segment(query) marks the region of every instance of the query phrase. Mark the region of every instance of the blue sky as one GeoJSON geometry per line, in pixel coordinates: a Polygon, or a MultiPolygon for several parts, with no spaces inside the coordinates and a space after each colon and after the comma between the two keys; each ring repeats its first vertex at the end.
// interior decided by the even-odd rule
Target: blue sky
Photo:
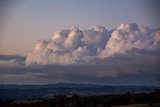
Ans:
{"type": "Polygon", "coordinates": [[[148,0],[53,0],[55,1],[49,0],[22,0],[24,1],[18,0],[12,1],[8,0],[8,1],[2,0],[1,5],[1,21],[2,23],[0,27],[1,32],[0,39],[1,44],[0,49],[0,54],[22,54],[26,55],[28,51],[32,49],[36,40],[41,38],[46,39],[50,38],[56,30],[69,28],[75,25],[82,29],[87,29],[92,26],[97,25],[103,26],[110,30],[116,27],[122,23],[136,23],[143,26],[149,26],[153,28],[159,27],[157,11],[153,4],[157,4],[148,0]],[[29,40],[29,45],[27,40],[29,40]]]}

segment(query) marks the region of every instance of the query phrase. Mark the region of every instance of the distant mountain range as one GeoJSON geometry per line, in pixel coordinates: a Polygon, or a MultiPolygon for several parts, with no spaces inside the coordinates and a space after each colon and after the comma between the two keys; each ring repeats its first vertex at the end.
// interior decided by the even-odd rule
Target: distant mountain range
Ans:
{"type": "Polygon", "coordinates": [[[85,84],[67,83],[59,83],[57,84],[39,85],[24,85],[6,84],[0,84],[0,99],[6,101],[7,99],[14,100],[29,99],[46,98],[50,98],[56,95],[63,95],[72,96],[73,94],[77,94],[83,96],[103,95],[108,94],[121,94],[129,92],[134,93],[138,93],[142,92],[147,93],[153,92],[156,89],[160,89],[160,87],[150,86],[113,86],[103,85],[85,84]]]}

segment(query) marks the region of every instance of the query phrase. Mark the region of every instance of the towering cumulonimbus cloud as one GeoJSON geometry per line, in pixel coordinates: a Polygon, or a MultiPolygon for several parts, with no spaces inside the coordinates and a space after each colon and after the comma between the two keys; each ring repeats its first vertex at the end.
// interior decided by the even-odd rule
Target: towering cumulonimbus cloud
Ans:
{"type": "Polygon", "coordinates": [[[128,24],[122,24],[115,29],[110,31],[108,31],[105,27],[97,26],[92,27],[87,30],[81,30],[75,26],[70,29],[66,30],[62,30],[56,31],[51,39],[47,40],[38,40],[34,49],[32,52],[29,52],[26,58],[26,63],[27,65],[34,64],[40,64],[44,65],[51,64],[60,64],[64,65],[81,64],[88,64],[105,63],[109,57],[114,57],[114,55],[116,55],[123,54],[121,55],[130,54],[138,51],[133,51],[135,50],[150,51],[158,51],[160,44],[160,30],[156,29],[150,29],[149,27],[145,27],[139,26],[136,24],[126,23],[128,24]]]}
{"type": "Polygon", "coordinates": [[[117,29],[112,32],[111,37],[107,43],[105,48],[102,52],[100,56],[103,58],[111,56],[117,53],[125,54],[128,51],[132,50],[133,48],[145,50],[150,50],[154,48],[154,47],[160,43],[158,43],[159,33],[158,35],[159,30],[151,29],[147,27],[139,27],[136,23],[132,24],[128,23],[130,24],[121,24],[117,29]]]}
{"type": "Polygon", "coordinates": [[[139,26],[133,23],[133,24],[128,23],[126,24],[122,24],[116,28],[112,30],[107,30],[105,27],[97,26],[92,27],[87,30],[81,30],[75,26],[70,29],[56,31],[50,39],[46,40],[41,39],[37,41],[34,49],[26,56],[0,55],[0,83],[8,83],[37,84],[41,84],[63,82],[98,83],[114,83],[119,85],[119,80],[124,84],[128,83],[134,85],[138,83],[141,85],[147,84],[145,85],[154,84],[160,86],[159,82],[160,70],[160,29],[152,29],[148,27],[139,26]]]}
{"type": "Polygon", "coordinates": [[[36,44],[35,48],[32,52],[28,53],[26,60],[26,64],[34,64],[32,63],[39,64],[45,64],[43,65],[50,64],[73,64],[77,64],[90,63],[90,61],[96,57],[97,57],[100,52],[100,51],[104,49],[108,39],[109,39],[108,30],[103,27],[97,26],[93,27],[88,30],[85,30],[83,31],[78,28],[74,26],[71,29],[65,30],[56,31],[51,39],[47,40],[49,41],[43,40],[38,40],[38,42],[36,44]]]}

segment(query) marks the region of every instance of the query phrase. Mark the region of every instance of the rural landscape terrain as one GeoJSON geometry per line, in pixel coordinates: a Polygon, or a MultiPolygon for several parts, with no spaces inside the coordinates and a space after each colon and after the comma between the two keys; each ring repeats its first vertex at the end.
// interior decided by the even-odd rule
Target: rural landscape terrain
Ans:
{"type": "Polygon", "coordinates": [[[64,83],[57,83],[59,84],[41,85],[0,85],[0,106],[5,107],[109,107],[116,106],[120,107],[124,105],[126,105],[126,107],[159,107],[160,105],[159,100],[160,102],[160,89],[159,87],[149,86],[114,86],[100,85],[86,84],[64,83]]]}

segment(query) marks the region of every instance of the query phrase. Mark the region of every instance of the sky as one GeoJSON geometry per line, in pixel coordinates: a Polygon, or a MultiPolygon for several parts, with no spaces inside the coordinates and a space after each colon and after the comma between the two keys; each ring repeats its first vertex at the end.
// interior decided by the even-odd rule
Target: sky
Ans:
{"type": "Polygon", "coordinates": [[[78,0],[56,0],[52,1],[50,0],[14,0],[16,1],[8,0],[1,0],[0,3],[0,83],[9,84],[47,84],[63,82],[86,83],[118,85],[149,85],[160,86],[159,82],[160,72],[160,44],[159,1],[157,0],[78,0]]]}
{"type": "Polygon", "coordinates": [[[82,29],[86,29],[93,26],[98,25],[103,26],[110,30],[115,28],[122,23],[137,23],[143,26],[149,26],[153,28],[160,27],[158,22],[159,18],[158,14],[159,14],[157,9],[159,5],[153,0],[153,3],[149,0],[122,0],[118,1],[110,0],[67,0],[53,0],[55,1],[49,0],[46,1],[42,0],[22,0],[24,1],[18,0],[1,0],[1,13],[0,18],[1,24],[0,28],[1,32],[0,37],[0,54],[21,54],[26,55],[29,51],[33,49],[35,41],[38,39],[46,39],[52,36],[55,31],[60,29],[69,28],[75,25],[82,29]],[[29,45],[27,40],[30,41],[29,45]]]}

